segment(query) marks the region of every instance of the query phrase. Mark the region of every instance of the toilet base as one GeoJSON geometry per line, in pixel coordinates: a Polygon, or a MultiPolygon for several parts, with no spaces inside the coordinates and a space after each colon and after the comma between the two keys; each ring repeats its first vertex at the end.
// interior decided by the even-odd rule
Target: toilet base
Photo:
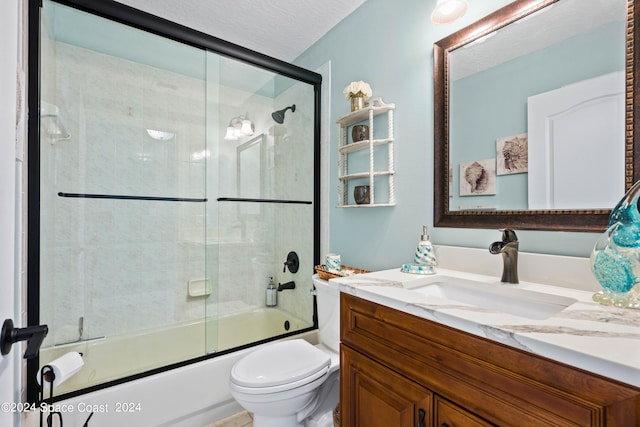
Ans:
{"type": "Polygon", "coordinates": [[[295,414],[293,416],[285,417],[271,417],[262,415],[258,415],[254,414],[253,423],[253,427],[304,427],[304,424],[299,423],[295,414]]]}
{"type": "Polygon", "coordinates": [[[333,416],[333,412],[334,411],[330,410],[316,415],[306,421],[305,427],[334,427],[333,416]]]}

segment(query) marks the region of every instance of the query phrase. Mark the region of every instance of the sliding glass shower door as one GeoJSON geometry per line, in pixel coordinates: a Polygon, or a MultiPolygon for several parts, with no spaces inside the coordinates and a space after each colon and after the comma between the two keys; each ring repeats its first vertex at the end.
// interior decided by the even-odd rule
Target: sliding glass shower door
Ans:
{"type": "Polygon", "coordinates": [[[210,257],[207,267],[217,279],[214,291],[216,295],[207,306],[207,315],[214,320],[207,323],[207,351],[223,351],[265,340],[273,336],[302,330],[313,326],[313,302],[310,279],[314,266],[314,142],[314,86],[259,68],[248,68],[244,63],[212,53],[207,53],[207,108],[214,123],[208,123],[208,146],[212,147],[207,170],[207,238],[205,251],[210,257]],[[277,305],[267,307],[265,293],[270,280],[282,289],[276,292],[277,305]],[[296,253],[299,265],[294,272],[284,264],[291,252],[296,253]]]}
{"type": "Polygon", "coordinates": [[[29,167],[39,166],[37,183],[31,187],[29,214],[39,217],[39,233],[29,234],[30,259],[38,259],[37,283],[30,283],[30,306],[38,306],[38,313],[29,319],[50,326],[38,364],[29,364],[29,387],[33,387],[38,368],[69,352],[82,352],[84,365],[76,375],[53,389],[56,395],[144,375],[151,371],[179,365],[314,327],[311,275],[317,256],[317,100],[318,85],[220,54],[204,47],[167,37],[52,1],[45,0],[40,11],[40,67],[39,136],[30,147],[29,167]],[[277,304],[267,303],[265,295],[270,279],[276,288],[277,304]],[[289,261],[295,253],[297,268],[289,261]]]}

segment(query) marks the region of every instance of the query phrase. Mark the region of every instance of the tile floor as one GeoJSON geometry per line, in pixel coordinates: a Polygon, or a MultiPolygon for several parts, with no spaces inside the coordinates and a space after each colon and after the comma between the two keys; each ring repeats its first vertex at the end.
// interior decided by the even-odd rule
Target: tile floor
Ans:
{"type": "Polygon", "coordinates": [[[224,419],[208,425],[205,427],[252,427],[253,423],[253,419],[251,414],[247,411],[243,411],[224,419]]]}
{"type": "MultiPolygon", "coordinates": [[[[253,427],[253,419],[252,414],[246,411],[242,411],[229,417],[219,421],[212,423],[204,427],[253,427]]],[[[334,411],[334,426],[340,427],[339,414],[339,406],[334,411]]]]}

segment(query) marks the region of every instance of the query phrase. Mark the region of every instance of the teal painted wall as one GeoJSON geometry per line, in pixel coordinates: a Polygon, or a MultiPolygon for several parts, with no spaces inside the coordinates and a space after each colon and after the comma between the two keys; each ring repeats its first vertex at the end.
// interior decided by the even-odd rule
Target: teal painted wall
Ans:
{"type": "MultiPolygon", "coordinates": [[[[502,234],[497,230],[433,228],[433,43],[507,4],[509,0],[470,0],[467,15],[453,24],[437,26],[430,22],[430,15],[437,0],[405,0],[398,2],[383,0],[368,0],[297,59],[295,64],[314,70],[331,61],[331,87],[322,87],[331,93],[330,141],[330,251],[341,254],[343,264],[372,269],[394,268],[411,261],[424,224],[428,226],[433,244],[486,248],[502,234]],[[373,96],[395,104],[395,181],[396,207],[353,209],[337,208],[337,118],[349,112],[349,104],[342,95],[343,88],[353,81],[364,80],[372,86],[373,96]]],[[[588,256],[599,234],[583,233],[518,231],[521,251],[538,253],[588,256]]]]}

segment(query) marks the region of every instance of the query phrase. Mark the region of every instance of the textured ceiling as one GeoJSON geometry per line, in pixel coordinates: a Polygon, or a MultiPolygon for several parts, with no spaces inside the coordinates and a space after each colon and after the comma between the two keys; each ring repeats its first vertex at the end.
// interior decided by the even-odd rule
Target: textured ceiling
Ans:
{"type": "Polygon", "coordinates": [[[565,40],[591,31],[607,23],[618,22],[621,33],[623,32],[626,18],[626,0],[590,0],[588,8],[584,6],[584,0],[567,0],[550,5],[537,14],[532,14],[530,19],[525,18],[513,24],[496,31],[493,37],[488,38],[486,43],[470,44],[465,48],[454,51],[451,56],[451,80],[456,80],[565,40]]]}
{"type": "Polygon", "coordinates": [[[180,0],[116,0],[119,2],[192,28],[219,38],[284,61],[291,62],[323,36],[334,26],[367,0],[180,0]]]}

